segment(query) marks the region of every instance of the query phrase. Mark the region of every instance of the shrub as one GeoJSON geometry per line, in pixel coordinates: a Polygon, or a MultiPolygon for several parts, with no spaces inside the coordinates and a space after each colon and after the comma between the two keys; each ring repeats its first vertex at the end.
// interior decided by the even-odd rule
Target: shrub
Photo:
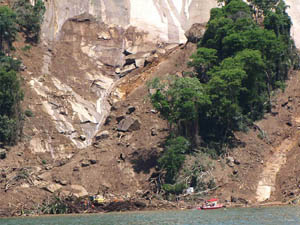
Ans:
{"type": "Polygon", "coordinates": [[[171,184],[175,182],[177,174],[185,160],[185,155],[184,155],[188,150],[190,146],[189,142],[183,137],[178,137],[173,139],[172,139],[167,142],[166,150],[158,161],[159,164],[162,169],[166,171],[166,182],[171,184]]]}
{"type": "Polygon", "coordinates": [[[24,114],[28,117],[33,117],[34,115],[34,113],[30,110],[25,110],[24,114]]]}
{"type": "Polygon", "coordinates": [[[183,183],[180,183],[172,185],[170,184],[164,184],[162,187],[164,191],[165,191],[167,195],[169,194],[173,194],[178,195],[183,193],[183,190],[187,188],[187,186],[183,183]]]}

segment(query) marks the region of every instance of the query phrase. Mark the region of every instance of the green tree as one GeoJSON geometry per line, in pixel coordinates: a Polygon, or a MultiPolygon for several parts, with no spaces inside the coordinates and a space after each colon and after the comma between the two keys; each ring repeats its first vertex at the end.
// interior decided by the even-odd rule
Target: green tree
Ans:
{"type": "Polygon", "coordinates": [[[19,60],[13,59],[13,58],[0,53],[0,68],[1,68],[8,72],[9,71],[13,70],[14,71],[19,71],[20,69],[21,61],[19,60]]]}
{"type": "Polygon", "coordinates": [[[36,0],[34,5],[31,4],[29,0],[16,0],[13,5],[13,8],[16,13],[17,17],[17,22],[19,26],[20,31],[24,33],[26,36],[27,41],[37,43],[39,40],[39,36],[41,28],[41,24],[42,24],[45,11],[45,7],[43,1],[41,0],[36,0]]]}
{"type": "Polygon", "coordinates": [[[237,54],[233,59],[240,64],[247,75],[242,81],[242,86],[246,88],[241,91],[239,99],[239,104],[243,110],[243,114],[254,120],[260,119],[263,114],[266,107],[266,103],[268,100],[266,92],[267,90],[267,80],[265,71],[266,67],[261,55],[260,51],[256,50],[245,49],[237,54]]]}
{"type": "Polygon", "coordinates": [[[8,144],[12,144],[16,143],[18,137],[21,131],[22,124],[21,123],[21,116],[20,103],[23,98],[23,92],[21,91],[19,78],[16,72],[12,70],[8,71],[0,67],[0,141],[4,142],[8,144]]]}
{"type": "Polygon", "coordinates": [[[226,138],[232,131],[238,128],[237,122],[241,115],[242,110],[239,104],[239,97],[242,91],[246,90],[245,89],[242,84],[242,81],[246,78],[247,74],[239,64],[232,58],[226,58],[221,64],[221,66],[215,68],[209,72],[211,77],[210,81],[206,85],[207,92],[209,96],[213,107],[209,108],[209,114],[213,122],[214,120],[214,132],[219,134],[226,138]]]}
{"type": "Polygon", "coordinates": [[[16,38],[17,32],[16,20],[16,16],[14,12],[9,8],[6,6],[0,6],[0,53],[2,52],[9,51],[12,49],[12,45],[16,38]]]}
{"type": "Polygon", "coordinates": [[[182,166],[185,160],[185,155],[184,155],[188,150],[190,148],[190,144],[188,140],[187,140],[183,137],[179,136],[179,137],[172,139],[169,140],[166,145],[166,149],[163,154],[159,159],[158,161],[160,168],[166,171],[166,176],[165,181],[170,184],[174,184],[176,180],[176,176],[178,172],[182,166]]]}
{"type": "Polygon", "coordinates": [[[205,83],[209,80],[209,77],[207,76],[207,72],[215,65],[218,59],[217,54],[217,50],[208,48],[198,48],[196,52],[191,56],[191,60],[188,64],[189,66],[194,67],[196,73],[200,82],[205,83]]]}
{"type": "Polygon", "coordinates": [[[184,127],[180,131],[186,136],[190,136],[189,127],[193,127],[192,128],[191,134],[197,135],[198,131],[198,121],[199,117],[202,113],[200,109],[209,107],[210,102],[208,98],[205,93],[202,85],[197,78],[179,78],[171,75],[168,79],[160,81],[156,79],[150,85],[151,87],[156,89],[156,91],[151,97],[151,101],[154,106],[169,123],[172,130],[174,124],[182,124],[182,126],[176,126],[178,128],[184,127]]]}

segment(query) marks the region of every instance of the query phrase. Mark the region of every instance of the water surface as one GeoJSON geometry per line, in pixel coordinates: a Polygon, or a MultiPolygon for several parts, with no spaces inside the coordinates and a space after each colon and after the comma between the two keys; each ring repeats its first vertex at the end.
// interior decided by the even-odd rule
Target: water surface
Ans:
{"type": "Polygon", "coordinates": [[[40,217],[30,217],[18,218],[0,219],[0,225],[79,225],[96,225],[100,224],[107,225],[177,225],[192,225],[196,224],[211,225],[290,225],[300,224],[300,207],[286,207],[251,208],[231,209],[210,210],[204,211],[195,210],[173,211],[134,212],[85,215],[52,216],[40,217]]]}

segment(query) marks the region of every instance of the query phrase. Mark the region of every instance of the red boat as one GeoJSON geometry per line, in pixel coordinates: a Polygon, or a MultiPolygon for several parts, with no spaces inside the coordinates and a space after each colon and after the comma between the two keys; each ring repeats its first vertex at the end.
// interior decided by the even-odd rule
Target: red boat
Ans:
{"type": "Polygon", "coordinates": [[[204,210],[219,209],[224,207],[224,205],[222,204],[218,204],[218,199],[210,199],[206,201],[205,202],[202,206],[201,206],[196,209],[200,210],[204,210]]]}

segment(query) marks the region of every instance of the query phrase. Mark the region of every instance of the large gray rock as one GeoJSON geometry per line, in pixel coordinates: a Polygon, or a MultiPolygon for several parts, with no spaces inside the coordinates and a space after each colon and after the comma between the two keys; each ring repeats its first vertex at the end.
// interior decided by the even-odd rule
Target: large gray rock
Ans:
{"type": "Polygon", "coordinates": [[[200,41],[203,36],[205,32],[206,28],[204,24],[196,23],[194,24],[193,24],[191,28],[187,31],[186,30],[185,35],[189,42],[196,43],[198,43],[200,41]]]}
{"type": "Polygon", "coordinates": [[[124,132],[131,131],[139,130],[141,125],[139,121],[138,120],[131,117],[127,117],[120,121],[120,123],[118,125],[117,130],[120,131],[124,132]]]}

